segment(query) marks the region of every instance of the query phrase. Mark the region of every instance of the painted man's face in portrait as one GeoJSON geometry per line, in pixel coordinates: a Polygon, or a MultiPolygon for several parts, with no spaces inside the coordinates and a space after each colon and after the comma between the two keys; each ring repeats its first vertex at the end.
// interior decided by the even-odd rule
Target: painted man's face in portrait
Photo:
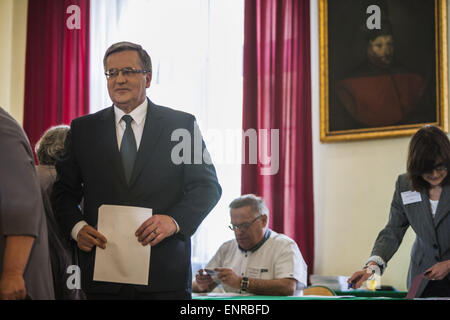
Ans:
{"type": "Polygon", "coordinates": [[[381,35],[372,40],[369,40],[368,47],[367,51],[369,59],[373,64],[379,67],[387,67],[391,65],[393,61],[394,49],[394,43],[392,35],[381,35]]]}

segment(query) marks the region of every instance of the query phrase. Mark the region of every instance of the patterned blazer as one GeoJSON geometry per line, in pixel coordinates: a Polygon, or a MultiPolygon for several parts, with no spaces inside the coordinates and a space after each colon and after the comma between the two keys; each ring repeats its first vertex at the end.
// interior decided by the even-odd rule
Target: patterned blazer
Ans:
{"type": "MultiPolygon", "coordinates": [[[[411,251],[411,259],[408,273],[407,284],[409,288],[415,276],[423,272],[437,263],[443,261],[450,259],[450,185],[444,186],[439,201],[435,216],[432,215],[428,192],[416,193],[411,201],[404,200],[405,196],[412,190],[407,174],[403,174],[398,177],[390,211],[389,220],[386,226],[379,234],[377,238],[372,251],[372,255],[380,256],[385,262],[389,261],[400,245],[404,235],[410,225],[414,231],[416,238],[411,251]]],[[[420,296],[428,283],[428,280],[424,279],[421,284],[416,296],[420,296]]]]}

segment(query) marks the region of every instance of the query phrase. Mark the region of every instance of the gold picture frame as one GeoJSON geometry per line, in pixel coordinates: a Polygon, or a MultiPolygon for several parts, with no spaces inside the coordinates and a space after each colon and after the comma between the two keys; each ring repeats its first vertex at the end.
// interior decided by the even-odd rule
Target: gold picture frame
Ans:
{"type": "Polygon", "coordinates": [[[374,0],[370,1],[358,0],[319,0],[320,90],[320,141],[330,142],[382,138],[413,135],[421,126],[428,124],[437,125],[448,133],[448,69],[447,46],[447,0],[374,0]],[[374,4],[378,6],[378,12],[382,27],[364,30],[369,24],[368,19],[377,11],[363,10],[374,4]],[[374,48],[376,41],[390,41],[391,50],[384,56],[376,51],[382,44],[374,48]],[[351,63],[362,65],[354,68],[354,74],[343,69],[350,70],[351,63]],[[382,36],[373,37],[374,31],[379,29],[382,36]],[[357,42],[355,35],[359,33],[364,34],[357,42]],[[403,63],[412,67],[415,71],[410,71],[403,63]],[[404,57],[402,63],[395,61],[404,57]],[[416,72],[416,68],[422,68],[420,72],[416,72]],[[357,45],[362,49],[354,50],[357,45]],[[381,106],[384,112],[378,111],[381,106]]]}

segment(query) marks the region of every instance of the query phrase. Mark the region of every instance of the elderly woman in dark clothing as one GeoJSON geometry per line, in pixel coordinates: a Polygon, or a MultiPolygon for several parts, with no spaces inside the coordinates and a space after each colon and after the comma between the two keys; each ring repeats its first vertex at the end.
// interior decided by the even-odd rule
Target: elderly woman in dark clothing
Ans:
{"type": "Polygon", "coordinates": [[[39,164],[37,167],[37,171],[40,179],[42,191],[48,194],[48,198],[50,198],[51,190],[56,177],[55,163],[64,150],[64,143],[70,126],[61,125],[48,129],[37,143],[35,149],[39,164]]]}
{"type": "Polygon", "coordinates": [[[50,252],[53,274],[53,279],[55,291],[55,298],[64,300],[75,299],[83,299],[84,295],[80,289],[70,289],[67,285],[67,279],[71,274],[67,272],[67,268],[71,265],[76,264],[69,239],[64,239],[54,216],[50,200],[53,184],[56,179],[56,175],[55,163],[61,156],[64,150],[64,143],[70,127],[65,125],[59,125],[51,128],[47,130],[38,142],[35,149],[39,164],[37,171],[40,182],[42,196],[47,220],[50,252]]]}

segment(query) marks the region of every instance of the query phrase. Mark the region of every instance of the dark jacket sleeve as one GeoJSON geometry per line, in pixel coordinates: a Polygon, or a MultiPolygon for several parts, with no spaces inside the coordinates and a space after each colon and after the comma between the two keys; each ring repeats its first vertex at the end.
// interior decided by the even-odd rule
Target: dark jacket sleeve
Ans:
{"type": "Polygon", "coordinates": [[[184,177],[183,184],[184,196],[177,204],[170,209],[169,215],[173,217],[179,225],[181,233],[189,237],[193,235],[200,224],[206,216],[214,207],[220,199],[222,191],[218,181],[215,169],[194,117],[189,117],[186,127],[192,137],[191,141],[191,155],[189,163],[183,163],[183,169],[184,177]],[[201,140],[201,149],[199,148],[201,140]]]}

